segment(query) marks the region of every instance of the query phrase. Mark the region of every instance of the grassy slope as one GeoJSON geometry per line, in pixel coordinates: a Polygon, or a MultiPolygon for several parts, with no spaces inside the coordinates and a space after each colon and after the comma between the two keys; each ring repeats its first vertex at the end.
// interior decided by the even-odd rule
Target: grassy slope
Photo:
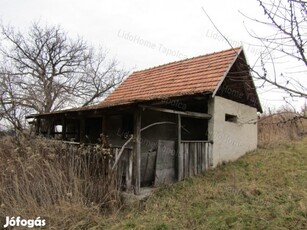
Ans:
{"type": "Polygon", "coordinates": [[[248,154],[236,162],[227,164],[198,177],[184,181],[172,186],[159,189],[145,204],[142,209],[127,210],[114,217],[102,220],[95,228],[100,229],[226,229],[230,228],[239,229],[307,229],[307,138],[302,141],[285,145],[272,149],[261,149],[248,154]]]}

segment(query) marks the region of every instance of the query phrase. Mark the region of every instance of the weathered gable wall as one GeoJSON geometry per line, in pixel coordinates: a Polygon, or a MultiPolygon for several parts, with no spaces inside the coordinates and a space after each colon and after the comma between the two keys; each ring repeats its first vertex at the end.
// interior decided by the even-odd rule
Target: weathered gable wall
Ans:
{"type": "Polygon", "coordinates": [[[257,148],[257,122],[257,109],[240,103],[239,103],[217,96],[209,101],[208,113],[213,115],[212,119],[209,122],[208,132],[209,140],[213,140],[213,167],[214,167],[223,162],[231,161],[235,160],[247,152],[257,148]],[[226,121],[225,118],[226,114],[237,116],[237,122],[235,118],[229,120],[235,120],[233,121],[226,121]]]}

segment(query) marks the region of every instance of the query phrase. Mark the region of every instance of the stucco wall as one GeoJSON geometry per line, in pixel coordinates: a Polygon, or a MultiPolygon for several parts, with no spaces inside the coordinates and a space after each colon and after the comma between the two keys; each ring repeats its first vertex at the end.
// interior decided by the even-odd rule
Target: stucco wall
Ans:
{"type": "Polygon", "coordinates": [[[209,140],[213,140],[214,143],[212,151],[213,157],[213,167],[214,167],[223,162],[231,161],[235,160],[247,152],[257,148],[257,124],[253,123],[257,120],[257,111],[255,108],[239,103],[217,96],[209,101],[208,109],[208,113],[214,115],[209,122],[208,131],[209,140]],[[237,122],[233,122],[225,121],[225,114],[236,115],[237,117],[237,122]]]}

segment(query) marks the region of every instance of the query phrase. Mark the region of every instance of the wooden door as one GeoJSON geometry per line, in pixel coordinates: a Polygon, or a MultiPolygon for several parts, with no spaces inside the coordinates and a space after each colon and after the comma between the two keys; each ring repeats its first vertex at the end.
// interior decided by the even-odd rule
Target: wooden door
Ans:
{"type": "Polygon", "coordinates": [[[168,184],[173,183],[176,181],[176,173],[175,168],[176,162],[175,145],[175,141],[162,140],[158,140],[158,144],[156,162],[155,176],[155,180],[154,185],[157,186],[164,184],[168,184]]]}

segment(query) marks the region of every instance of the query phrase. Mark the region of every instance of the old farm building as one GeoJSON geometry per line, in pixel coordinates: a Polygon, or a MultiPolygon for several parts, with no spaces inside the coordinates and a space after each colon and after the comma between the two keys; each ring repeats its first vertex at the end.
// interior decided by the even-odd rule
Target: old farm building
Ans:
{"type": "Polygon", "coordinates": [[[97,143],[101,134],[107,135],[111,146],[116,152],[116,162],[124,161],[124,168],[123,172],[127,189],[133,188],[137,195],[141,186],[156,185],[173,182],[200,173],[225,161],[234,160],[257,147],[257,111],[261,112],[261,107],[253,81],[249,71],[244,52],[242,48],[236,48],[175,62],[132,73],[114,92],[103,101],[95,106],[65,110],[46,114],[34,115],[37,133],[52,137],[56,137],[68,142],[91,144],[97,143]],[[126,142],[125,149],[121,154],[119,150],[126,142]],[[55,128],[61,125],[61,129],[55,128]]]}

